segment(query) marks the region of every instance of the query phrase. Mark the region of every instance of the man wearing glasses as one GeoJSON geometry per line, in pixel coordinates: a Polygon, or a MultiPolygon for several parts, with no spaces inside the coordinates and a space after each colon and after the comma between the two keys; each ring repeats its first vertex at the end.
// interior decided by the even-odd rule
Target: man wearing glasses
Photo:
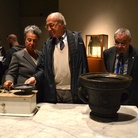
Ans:
{"type": "Polygon", "coordinates": [[[124,28],[120,28],[114,33],[115,46],[111,47],[112,48],[106,49],[103,53],[105,66],[108,72],[112,73],[121,74],[126,74],[131,76],[132,78],[132,83],[129,89],[130,89],[131,94],[126,104],[130,105],[134,105],[138,106],[138,49],[130,44],[131,42],[131,34],[129,30],[124,28]]]}
{"type": "Polygon", "coordinates": [[[57,103],[55,102],[64,103],[81,103],[81,102],[78,97],[78,91],[81,86],[80,84],[79,77],[80,74],[88,72],[88,68],[87,61],[85,46],[81,36],[80,33],[76,32],[69,31],[66,27],[66,22],[64,17],[61,13],[57,12],[56,12],[49,14],[46,20],[46,25],[45,27],[48,31],[50,36],[46,41],[44,45],[42,50],[43,56],[43,60],[40,65],[37,69],[36,74],[25,82],[27,84],[34,84],[37,80],[42,79],[43,75],[45,80],[44,85],[44,91],[45,95],[44,102],[52,102],[57,103]]]}

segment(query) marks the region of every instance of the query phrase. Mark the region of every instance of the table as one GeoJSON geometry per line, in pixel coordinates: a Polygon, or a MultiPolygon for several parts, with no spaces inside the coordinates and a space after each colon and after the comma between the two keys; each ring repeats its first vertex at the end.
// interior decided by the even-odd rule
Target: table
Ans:
{"type": "Polygon", "coordinates": [[[138,137],[138,118],[137,116],[138,112],[138,108],[134,106],[121,106],[120,111],[119,109],[118,114],[119,118],[118,121],[105,123],[100,122],[92,120],[89,116],[90,110],[90,109],[87,104],[56,104],[42,103],[37,105],[40,107],[38,111],[34,116],[29,117],[13,116],[0,116],[0,138],[133,138],[131,137],[136,138],[138,137]]]}

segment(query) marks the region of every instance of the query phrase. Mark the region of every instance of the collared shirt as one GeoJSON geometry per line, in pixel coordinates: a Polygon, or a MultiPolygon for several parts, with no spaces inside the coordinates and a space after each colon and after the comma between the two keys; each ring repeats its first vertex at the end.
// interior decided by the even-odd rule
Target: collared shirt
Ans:
{"type": "MultiPolygon", "coordinates": [[[[63,37],[63,41],[66,47],[67,41],[67,36],[65,32],[62,37],[63,37]]],[[[60,49],[60,42],[58,42],[56,46],[60,49]]]]}
{"type": "MultiPolygon", "coordinates": [[[[124,67],[123,74],[127,74],[128,62],[128,53],[127,53],[125,54],[124,55],[124,67]]],[[[118,60],[119,54],[117,52],[116,57],[115,64],[114,68],[115,66],[114,70],[114,73],[116,73],[118,60]]]]}

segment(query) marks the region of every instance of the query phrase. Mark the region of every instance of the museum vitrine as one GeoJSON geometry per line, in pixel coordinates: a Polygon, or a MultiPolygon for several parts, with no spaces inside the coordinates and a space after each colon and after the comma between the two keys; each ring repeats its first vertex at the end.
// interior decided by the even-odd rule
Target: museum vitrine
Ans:
{"type": "Polygon", "coordinates": [[[99,34],[95,35],[86,35],[86,46],[87,56],[91,57],[102,58],[103,58],[103,54],[102,54],[105,49],[107,49],[108,45],[108,35],[102,34],[99,34]]]}
{"type": "Polygon", "coordinates": [[[104,64],[103,55],[103,51],[108,48],[108,35],[102,34],[97,34],[93,35],[86,35],[86,48],[88,63],[90,73],[91,72],[105,72],[106,70],[104,64]]]}

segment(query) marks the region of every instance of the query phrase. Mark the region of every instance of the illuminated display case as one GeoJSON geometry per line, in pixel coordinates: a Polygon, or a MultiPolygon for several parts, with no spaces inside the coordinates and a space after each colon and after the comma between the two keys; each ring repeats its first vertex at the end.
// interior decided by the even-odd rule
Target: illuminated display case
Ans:
{"type": "Polygon", "coordinates": [[[103,51],[108,48],[108,35],[102,34],[96,34],[94,35],[86,35],[86,46],[87,58],[88,62],[89,72],[106,72],[106,71],[103,58],[103,51]]]}
{"type": "Polygon", "coordinates": [[[87,55],[88,57],[103,58],[103,51],[108,48],[108,35],[102,34],[97,34],[93,35],[86,35],[86,47],[87,55]]]}

